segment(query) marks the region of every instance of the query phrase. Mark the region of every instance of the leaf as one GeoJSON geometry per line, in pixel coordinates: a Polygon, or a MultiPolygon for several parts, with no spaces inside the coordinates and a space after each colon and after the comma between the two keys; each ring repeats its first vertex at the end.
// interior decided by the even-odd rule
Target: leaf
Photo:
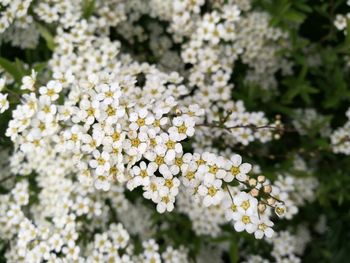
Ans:
{"type": "Polygon", "coordinates": [[[292,22],[298,23],[302,23],[305,20],[306,16],[306,15],[300,12],[299,12],[292,10],[290,11],[285,14],[284,13],[284,18],[292,22]]]}
{"type": "Polygon", "coordinates": [[[55,46],[54,39],[51,32],[50,32],[48,28],[39,23],[36,23],[37,28],[40,34],[45,40],[48,48],[52,51],[53,51],[55,46]]]}
{"type": "Polygon", "coordinates": [[[84,0],[83,3],[83,18],[87,19],[93,14],[95,7],[95,0],[84,0]]]}
{"type": "Polygon", "coordinates": [[[16,62],[12,62],[4,58],[0,57],[0,66],[15,79],[15,81],[19,83],[21,80],[23,75],[22,72],[22,68],[20,68],[18,61],[17,63],[18,58],[17,60],[16,58],[16,62]]]}
{"type": "Polygon", "coordinates": [[[230,262],[233,263],[237,263],[239,258],[238,253],[238,248],[236,239],[235,239],[231,241],[229,251],[230,262]]]}
{"type": "Polygon", "coordinates": [[[47,62],[39,62],[41,63],[36,63],[33,67],[36,72],[40,72],[46,68],[47,66],[47,62]]]}
{"type": "Polygon", "coordinates": [[[17,58],[15,60],[15,64],[17,68],[21,75],[22,76],[26,75],[27,73],[27,72],[24,62],[23,62],[17,58]]]}
{"type": "Polygon", "coordinates": [[[295,5],[298,9],[307,13],[311,13],[313,10],[311,7],[304,3],[300,3],[296,2],[295,5]]]}

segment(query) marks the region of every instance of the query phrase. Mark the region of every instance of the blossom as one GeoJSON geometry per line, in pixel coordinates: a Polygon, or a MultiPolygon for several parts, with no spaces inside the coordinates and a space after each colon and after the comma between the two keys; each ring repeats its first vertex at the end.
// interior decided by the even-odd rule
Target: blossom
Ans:
{"type": "Polygon", "coordinates": [[[132,188],[139,186],[139,185],[146,186],[150,184],[150,179],[154,174],[154,173],[157,169],[156,165],[153,163],[151,163],[147,165],[146,164],[145,162],[142,162],[138,165],[140,166],[133,166],[132,172],[134,177],[133,178],[130,182],[130,185],[132,185],[132,188]]]}
{"type": "Polygon", "coordinates": [[[240,155],[233,155],[230,160],[230,166],[229,170],[231,175],[241,181],[245,181],[247,178],[247,173],[249,173],[252,168],[251,164],[247,163],[242,163],[242,159],[240,155]]]}
{"type": "Polygon", "coordinates": [[[98,152],[100,151],[96,150],[94,152],[93,150],[93,155],[94,159],[90,160],[89,165],[93,168],[95,169],[97,175],[101,175],[108,171],[110,169],[110,165],[109,158],[110,160],[110,155],[108,152],[102,151],[104,152],[98,152]]]}
{"type": "Polygon", "coordinates": [[[37,73],[36,74],[35,70],[32,70],[32,72],[30,76],[25,76],[22,78],[22,82],[21,89],[23,90],[27,90],[34,91],[35,89],[34,85],[35,85],[37,73]]]}
{"type": "Polygon", "coordinates": [[[39,90],[40,94],[44,96],[49,98],[52,102],[53,101],[57,100],[59,96],[58,94],[62,89],[62,85],[58,82],[52,80],[47,83],[47,86],[43,86],[39,88],[39,90]]]}
{"type": "Polygon", "coordinates": [[[9,107],[9,101],[7,99],[8,94],[4,94],[0,93],[0,113],[2,113],[8,109],[9,107]]]}

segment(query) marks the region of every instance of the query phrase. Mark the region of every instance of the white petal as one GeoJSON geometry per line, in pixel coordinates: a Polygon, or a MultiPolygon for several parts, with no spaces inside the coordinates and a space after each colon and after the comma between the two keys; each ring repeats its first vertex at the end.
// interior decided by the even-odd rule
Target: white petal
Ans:
{"type": "Polygon", "coordinates": [[[246,174],[250,172],[252,168],[252,165],[248,163],[243,163],[239,168],[241,172],[246,174]]]}
{"type": "Polygon", "coordinates": [[[238,167],[242,162],[242,157],[240,155],[236,154],[232,156],[231,159],[232,162],[234,166],[238,167]]]}

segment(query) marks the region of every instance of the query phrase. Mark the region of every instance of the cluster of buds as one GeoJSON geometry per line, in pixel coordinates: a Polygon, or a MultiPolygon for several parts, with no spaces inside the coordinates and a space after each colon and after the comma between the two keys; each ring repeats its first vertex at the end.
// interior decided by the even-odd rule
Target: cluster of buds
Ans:
{"type": "Polygon", "coordinates": [[[253,177],[247,179],[245,184],[247,188],[248,190],[249,188],[249,194],[259,200],[258,207],[259,214],[260,213],[264,213],[267,207],[268,206],[274,208],[274,210],[277,216],[281,217],[286,211],[286,209],[284,205],[284,202],[278,199],[273,193],[273,187],[268,179],[263,175],[258,175],[257,178],[251,178],[253,177]]]}

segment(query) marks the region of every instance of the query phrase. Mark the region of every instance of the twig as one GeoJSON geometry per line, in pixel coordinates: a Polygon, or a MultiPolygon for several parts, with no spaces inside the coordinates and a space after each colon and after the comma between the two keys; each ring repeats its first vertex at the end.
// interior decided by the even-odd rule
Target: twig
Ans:
{"type": "Polygon", "coordinates": [[[15,177],[11,174],[1,179],[0,180],[0,184],[4,182],[13,177],[15,177]]]}
{"type": "Polygon", "coordinates": [[[229,131],[233,129],[247,128],[250,129],[254,130],[267,129],[275,130],[281,132],[298,132],[294,129],[290,128],[278,127],[270,125],[267,125],[257,126],[253,124],[241,125],[237,125],[229,127],[226,126],[222,124],[215,124],[217,123],[212,124],[206,123],[202,123],[204,124],[198,124],[195,126],[199,127],[218,128],[224,129],[229,131]]]}

